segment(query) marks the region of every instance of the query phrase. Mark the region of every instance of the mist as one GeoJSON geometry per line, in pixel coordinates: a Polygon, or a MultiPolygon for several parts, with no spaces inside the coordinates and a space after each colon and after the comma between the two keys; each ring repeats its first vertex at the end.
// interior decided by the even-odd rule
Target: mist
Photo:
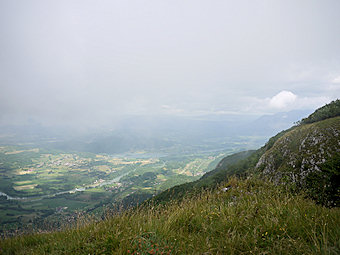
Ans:
{"type": "Polygon", "coordinates": [[[67,126],[81,129],[116,128],[129,116],[144,116],[157,122],[160,116],[167,117],[222,119],[255,119],[260,116],[295,110],[312,110],[338,97],[340,93],[340,1],[335,1],[166,1],[17,1],[0,1],[0,30],[2,37],[0,43],[0,125],[36,123],[46,126],[67,126]]]}

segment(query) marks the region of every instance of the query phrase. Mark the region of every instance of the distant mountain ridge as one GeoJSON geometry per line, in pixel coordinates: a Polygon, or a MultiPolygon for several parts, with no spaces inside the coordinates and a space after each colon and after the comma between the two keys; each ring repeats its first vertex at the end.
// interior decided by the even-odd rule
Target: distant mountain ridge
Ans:
{"type": "Polygon", "coordinates": [[[309,110],[295,110],[288,112],[282,112],[271,115],[264,115],[259,118],[253,122],[251,124],[248,131],[249,134],[258,134],[256,135],[264,134],[268,135],[269,134],[272,136],[281,131],[289,128],[297,122],[302,118],[309,115],[313,111],[309,110]]]}
{"type": "Polygon", "coordinates": [[[12,126],[0,126],[0,144],[9,145],[14,145],[18,143],[33,145],[47,149],[57,150],[113,154],[131,152],[144,150],[149,151],[172,150],[178,148],[190,151],[196,151],[201,148],[212,150],[221,150],[230,148],[230,141],[238,140],[247,145],[240,149],[255,148],[263,144],[267,138],[280,131],[288,128],[295,122],[308,115],[309,111],[299,111],[284,112],[270,115],[264,115],[258,118],[254,116],[234,115],[213,115],[191,116],[128,116],[109,127],[97,129],[79,130],[69,127],[59,126],[47,127],[34,121],[29,122],[24,125],[12,126]],[[248,139],[252,135],[254,139],[248,139]]]}

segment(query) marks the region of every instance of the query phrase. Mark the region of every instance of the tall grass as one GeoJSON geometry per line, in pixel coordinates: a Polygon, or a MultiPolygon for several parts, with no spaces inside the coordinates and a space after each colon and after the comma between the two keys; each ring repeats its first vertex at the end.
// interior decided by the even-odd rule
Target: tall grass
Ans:
{"type": "Polygon", "coordinates": [[[331,209],[319,206],[312,201],[304,198],[303,194],[294,195],[283,187],[254,178],[243,180],[232,178],[229,182],[212,191],[204,191],[200,194],[186,198],[180,202],[173,201],[165,205],[150,205],[113,215],[108,215],[106,220],[99,222],[83,220],[77,226],[63,231],[41,234],[33,234],[6,239],[0,242],[0,254],[7,254],[178,254],[340,254],[340,208],[331,209]],[[224,193],[221,189],[227,186],[232,187],[224,193]]]}

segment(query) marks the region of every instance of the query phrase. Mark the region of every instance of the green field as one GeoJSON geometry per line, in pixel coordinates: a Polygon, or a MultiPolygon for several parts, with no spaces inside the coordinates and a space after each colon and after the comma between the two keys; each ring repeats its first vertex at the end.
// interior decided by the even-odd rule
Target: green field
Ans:
{"type": "Polygon", "coordinates": [[[205,173],[215,167],[217,163],[228,152],[218,153],[214,152],[192,155],[176,155],[160,157],[142,154],[130,156],[118,155],[120,156],[88,153],[66,153],[55,151],[47,151],[37,148],[28,148],[17,146],[1,146],[0,151],[0,190],[2,194],[0,198],[0,224],[2,232],[15,229],[22,229],[26,226],[33,226],[37,228],[43,228],[50,224],[59,225],[76,219],[79,213],[92,212],[98,215],[102,214],[105,208],[111,208],[118,204],[125,207],[138,203],[172,186],[198,179],[205,173]]]}

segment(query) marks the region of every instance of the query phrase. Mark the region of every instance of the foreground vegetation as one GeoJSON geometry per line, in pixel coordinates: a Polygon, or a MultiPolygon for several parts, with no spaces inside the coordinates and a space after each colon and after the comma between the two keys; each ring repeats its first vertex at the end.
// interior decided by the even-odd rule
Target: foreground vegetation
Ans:
{"type": "Polygon", "coordinates": [[[214,190],[205,190],[200,194],[186,197],[180,202],[173,201],[164,205],[151,205],[108,216],[106,220],[97,223],[84,219],[78,222],[77,227],[57,232],[26,235],[0,241],[0,254],[340,254],[340,208],[331,209],[317,205],[302,194],[294,194],[286,187],[277,185],[252,177],[245,180],[231,178],[228,182],[214,190]],[[228,187],[228,191],[222,191],[224,187],[228,187]]]}

